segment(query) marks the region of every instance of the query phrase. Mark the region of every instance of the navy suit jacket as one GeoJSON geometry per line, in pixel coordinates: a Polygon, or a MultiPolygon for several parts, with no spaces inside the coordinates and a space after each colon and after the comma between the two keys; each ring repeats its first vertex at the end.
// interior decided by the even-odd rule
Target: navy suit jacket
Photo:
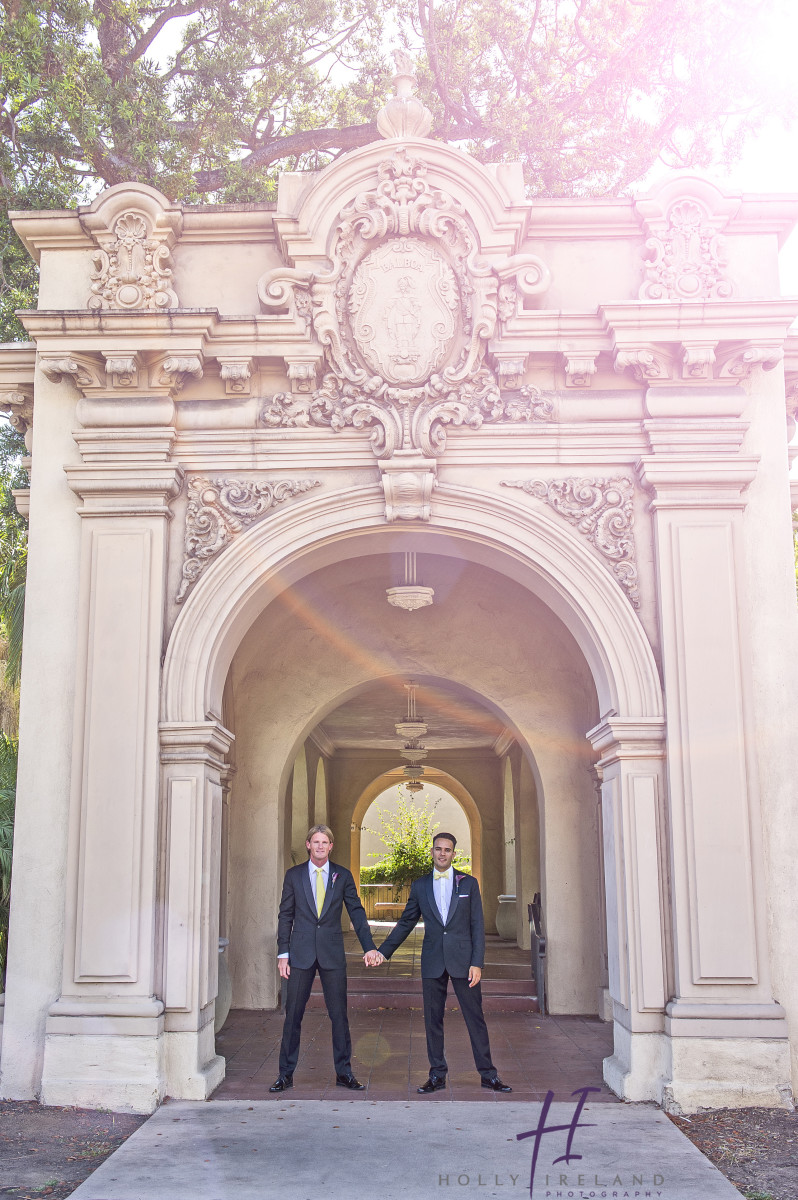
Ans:
{"type": "Polygon", "coordinates": [[[365,910],[359,898],[353,877],[349,870],[330,861],[328,883],[321,914],[317,915],[315,895],[311,886],[307,862],[292,867],[286,872],[278,916],[278,954],[289,953],[289,965],[309,969],[317,961],[322,968],[346,968],[346,961],[341,921],[344,903],[364,951],[375,949],[365,910]]]}
{"type": "Polygon", "coordinates": [[[419,920],[423,918],[425,926],[421,960],[421,976],[429,978],[438,978],[446,971],[450,976],[466,978],[472,965],[481,968],[484,964],[485,946],[484,919],[479,886],[475,877],[455,871],[451,900],[445,926],[442,920],[434,897],[432,872],[413,882],[407,904],[394,929],[379,948],[382,954],[388,959],[408,936],[419,920]]]}

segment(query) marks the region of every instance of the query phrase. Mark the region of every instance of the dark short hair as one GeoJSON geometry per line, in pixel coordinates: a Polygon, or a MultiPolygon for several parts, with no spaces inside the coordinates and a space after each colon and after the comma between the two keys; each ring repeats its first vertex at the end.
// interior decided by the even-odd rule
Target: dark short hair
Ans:
{"type": "Polygon", "coordinates": [[[432,846],[434,847],[436,842],[440,839],[446,839],[451,841],[453,848],[456,848],[457,841],[454,835],[448,832],[439,832],[434,835],[432,846]]]}

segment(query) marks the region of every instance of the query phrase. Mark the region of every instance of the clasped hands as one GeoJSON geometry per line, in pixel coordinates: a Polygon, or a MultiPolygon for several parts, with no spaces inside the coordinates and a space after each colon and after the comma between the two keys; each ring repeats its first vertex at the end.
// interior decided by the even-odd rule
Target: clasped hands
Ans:
{"type": "Polygon", "coordinates": [[[378,966],[386,961],[385,956],[380,953],[380,951],[375,949],[367,952],[363,956],[366,967],[378,966]]]}

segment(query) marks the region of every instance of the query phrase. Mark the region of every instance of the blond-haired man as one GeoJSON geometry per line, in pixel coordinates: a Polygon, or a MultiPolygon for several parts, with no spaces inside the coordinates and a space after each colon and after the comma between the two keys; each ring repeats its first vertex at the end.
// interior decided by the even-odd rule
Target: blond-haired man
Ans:
{"type": "Polygon", "coordinates": [[[351,1040],[347,1012],[347,986],[346,963],[342,927],[342,911],[345,906],[363,948],[365,961],[370,965],[376,952],[365,911],[358,895],[353,876],[348,869],[330,861],[334,835],[328,825],[316,824],[308,831],[306,846],[309,862],[293,866],[286,872],[278,916],[278,966],[281,977],[287,981],[286,1008],[279,1063],[279,1076],[269,1091],[281,1092],[293,1086],[293,1077],[298,1059],[302,1019],[316,973],[320,975],[327,1011],[331,1022],[333,1051],[337,1085],[352,1090],[365,1090],[351,1072],[351,1040]]]}

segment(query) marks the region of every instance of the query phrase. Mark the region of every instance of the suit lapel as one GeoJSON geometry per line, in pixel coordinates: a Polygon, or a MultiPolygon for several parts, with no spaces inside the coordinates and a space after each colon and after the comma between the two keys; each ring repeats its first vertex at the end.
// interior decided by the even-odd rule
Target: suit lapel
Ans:
{"type": "Polygon", "coordinates": [[[317,916],[316,902],[313,888],[311,884],[309,870],[307,863],[298,868],[302,871],[302,882],[305,895],[314,916],[317,916]]]}
{"type": "Polygon", "coordinates": [[[424,879],[428,895],[429,907],[432,913],[439,923],[443,924],[437,903],[434,890],[434,872],[424,877],[424,879]]]}

